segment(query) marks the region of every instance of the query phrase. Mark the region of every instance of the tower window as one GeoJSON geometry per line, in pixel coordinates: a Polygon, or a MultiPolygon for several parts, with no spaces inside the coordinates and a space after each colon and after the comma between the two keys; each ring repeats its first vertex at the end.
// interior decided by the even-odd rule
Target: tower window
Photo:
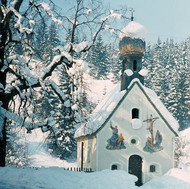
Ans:
{"type": "Polygon", "coordinates": [[[154,165],[150,165],[149,172],[153,172],[151,173],[156,172],[156,166],[154,165]]]}
{"type": "Polygon", "coordinates": [[[139,109],[135,108],[133,109],[132,110],[132,119],[133,119],[137,118],[138,120],[139,116],[139,109]]]}
{"type": "Polygon", "coordinates": [[[133,62],[133,71],[137,71],[137,61],[135,59],[133,62]]]}

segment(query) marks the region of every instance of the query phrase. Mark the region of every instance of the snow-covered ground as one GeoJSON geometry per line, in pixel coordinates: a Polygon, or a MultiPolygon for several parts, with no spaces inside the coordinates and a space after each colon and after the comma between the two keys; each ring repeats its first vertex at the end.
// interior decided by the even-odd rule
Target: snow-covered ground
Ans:
{"type": "Polygon", "coordinates": [[[6,167],[8,168],[0,168],[0,189],[10,189],[18,188],[23,189],[21,188],[30,189],[43,189],[41,188],[48,189],[107,189],[105,188],[114,189],[135,188],[134,181],[137,179],[133,175],[129,175],[123,171],[112,171],[106,170],[99,172],[90,173],[78,172],[67,171],[62,168],[55,167],[49,168],[30,168],[18,169],[12,168],[6,167]],[[6,187],[6,183],[7,185],[9,187],[6,187]]]}
{"type": "Polygon", "coordinates": [[[166,175],[152,179],[152,180],[140,187],[136,187],[134,183],[136,181],[136,177],[127,173],[127,172],[119,170],[114,171],[108,170],[97,172],[92,173],[76,172],[68,171],[63,168],[58,167],[40,168],[22,168],[18,169],[13,167],[6,167],[4,168],[0,168],[0,188],[3,189],[65,189],[119,189],[135,189],[139,188],[146,189],[190,189],[190,171],[178,169],[173,169],[169,171],[166,175]]]}
{"type": "Polygon", "coordinates": [[[145,189],[190,189],[190,169],[189,171],[187,170],[176,169],[172,169],[169,171],[163,176],[155,178],[150,181],[140,188],[145,189]]]}

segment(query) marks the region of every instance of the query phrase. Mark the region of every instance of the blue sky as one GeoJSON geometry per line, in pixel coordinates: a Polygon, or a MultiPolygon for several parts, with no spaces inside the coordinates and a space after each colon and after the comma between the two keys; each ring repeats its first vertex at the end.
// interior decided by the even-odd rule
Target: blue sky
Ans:
{"type": "MultiPolygon", "coordinates": [[[[110,7],[119,8],[125,6],[129,9],[131,8],[135,9],[134,17],[136,21],[144,25],[147,30],[147,41],[156,42],[159,36],[163,40],[170,38],[174,39],[174,41],[179,42],[187,38],[190,34],[190,0],[103,0],[106,2],[110,3],[110,7]]],[[[130,16],[130,12],[128,12],[127,15],[130,16]]]]}
{"type": "MultiPolygon", "coordinates": [[[[123,7],[127,7],[130,10],[132,7],[135,11],[134,16],[136,21],[145,26],[147,30],[147,42],[156,43],[159,36],[161,40],[174,39],[175,42],[179,42],[184,40],[190,36],[190,0],[102,0],[105,4],[110,3],[110,8],[115,9],[123,7]]],[[[73,2],[69,0],[54,0],[56,4],[64,9],[68,4],[72,6],[73,2]]],[[[126,15],[130,17],[130,12],[129,10],[126,15]]]]}

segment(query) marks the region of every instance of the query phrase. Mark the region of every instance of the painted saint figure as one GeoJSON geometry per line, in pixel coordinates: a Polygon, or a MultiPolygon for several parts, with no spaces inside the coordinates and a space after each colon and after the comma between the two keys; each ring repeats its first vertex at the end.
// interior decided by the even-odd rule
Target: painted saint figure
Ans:
{"type": "Polygon", "coordinates": [[[123,133],[118,134],[118,126],[113,127],[111,123],[110,122],[110,127],[112,130],[112,134],[111,138],[107,140],[108,144],[107,144],[106,148],[110,150],[115,149],[122,149],[126,148],[124,142],[124,138],[122,134],[123,133]]]}
{"type": "Polygon", "coordinates": [[[121,132],[120,135],[118,137],[117,142],[120,147],[124,146],[124,138],[121,132]]]}
{"type": "Polygon", "coordinates": [[[118,127],[117,126],[113,127],[112,128],[112,124],[110,127],[112,130],[112,137],[108,140],[110,140],[110,144],[114,146],[116,146],[117,141],[118,137],[118,127]]]}
{"type": "Polygon", "coordinates": [[[150,153],[154,152],[153,147],[153,145],[151,141],[151,137],[148,137],[147,140],[146,145],[145,143],[144,151],[150,152],[150,153]]]}
{"type": "Polygon", "coordinates": [[[155,138],[156,144],[155,142],[155,146],[156,148],[160,148],[160,147],[162,140],[162,136],[160,132],[158,131],[160,130],[157,130],[155,138]]]}

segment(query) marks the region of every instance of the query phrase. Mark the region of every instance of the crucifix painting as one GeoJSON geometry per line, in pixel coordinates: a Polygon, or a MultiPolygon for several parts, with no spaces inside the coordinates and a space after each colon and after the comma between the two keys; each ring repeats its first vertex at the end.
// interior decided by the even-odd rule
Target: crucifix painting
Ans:
{"type": "Polygon", "coordinates": [[[162,136],[159,130],[156,131],[155,138],[154,135],[154,124],[157,119],[159,119],[158,117],[152,118],[152,114],[151,117],[149,119],[142,121],[145,122],[149,123],[149,127],[146,129],[149,130],[150,134],[151,135],[147,137],[147,141],[144,148],[143,147],[144,151],[146,151],[151,153],[154,152],[160,151],[164,148],[161,146],[162,140],[162,136]]]}

